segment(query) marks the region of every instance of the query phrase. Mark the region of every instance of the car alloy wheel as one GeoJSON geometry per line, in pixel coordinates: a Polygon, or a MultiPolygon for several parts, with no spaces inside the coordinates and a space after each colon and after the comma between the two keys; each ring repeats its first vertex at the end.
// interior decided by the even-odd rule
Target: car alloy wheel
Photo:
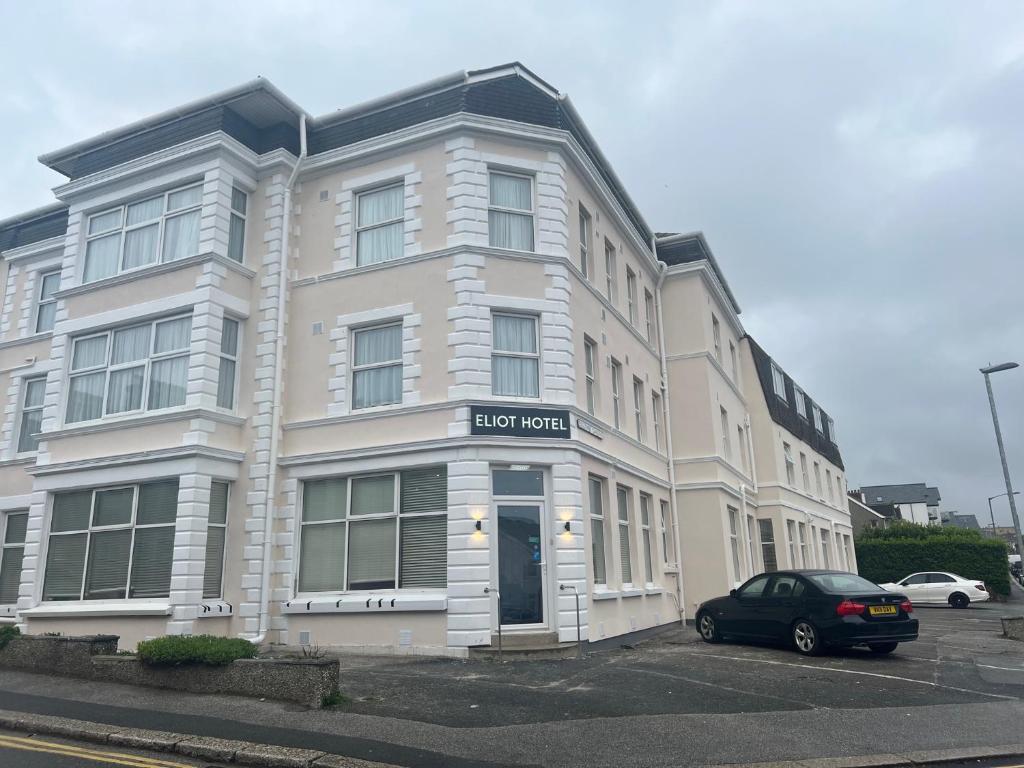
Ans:
{"type": "Polygon", "coordinates": [[[808,655],[816,655],[819,649],[819,640],[816,630],[812,624],[805,620],[798,620],[793,627],[793,641],[796,648],[801,654],[808,655]]]}
{"type": "Polygon", "coordinates": [[[699,619],[699,632],[704,641],[710,643],[716,643],[720,639],[714,619],[707,613],[702,613],[699,619]]]}
{"type": "Polygon", "coordinates": [[[968,607],[970,603],[969,597],[959,592],[949,596],[949,604],[954,608],[959,609],[963,609],[968,607]]]}

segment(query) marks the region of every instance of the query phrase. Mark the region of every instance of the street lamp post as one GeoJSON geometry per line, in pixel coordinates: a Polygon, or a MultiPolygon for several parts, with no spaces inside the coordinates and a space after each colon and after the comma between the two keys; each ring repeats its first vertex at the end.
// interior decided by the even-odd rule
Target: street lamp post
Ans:
{"type": "Polygon", "coordinates": [[[999,425],[994,397],[990,379],[990,374],[1016,368],[1020,365],[1014,361],[979,369],[984,376],[1000,457],[1006,487],[1006,491],[1016,536],[1017,554],[1024,557],[1024,545],[1010,476],[1002,437],[999,425]]]}
{"type": "MultiPolygon", "coordinates": [[[[993,534],[995,537],[995,531],[996,527],[992,505],[992,500],[1003,497],[1008,495],[1005,493],[1003,493],[988,497],[988,503],[990,511],[990,515],[992,526],[993,534]]],[[[1021,493],[1018,491],[1014,491],[1012,495],[1018,495],[1021,493]]]]}

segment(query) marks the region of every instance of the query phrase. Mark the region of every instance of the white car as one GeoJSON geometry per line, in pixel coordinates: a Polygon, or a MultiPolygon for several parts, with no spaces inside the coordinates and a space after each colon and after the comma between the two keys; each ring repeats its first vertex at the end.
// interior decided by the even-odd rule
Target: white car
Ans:
{"type": "Polygon", "coordinates": [[[968,579],[949,572],[923,572],[913,574],[896,583],[890,583],[879,585],[884,589],[905,594],[913,604],[947,604],[955,608],[966,608],[973,602],[983,602],[989,600],[990,596],[983,582],[979,580],[968,579]]]}

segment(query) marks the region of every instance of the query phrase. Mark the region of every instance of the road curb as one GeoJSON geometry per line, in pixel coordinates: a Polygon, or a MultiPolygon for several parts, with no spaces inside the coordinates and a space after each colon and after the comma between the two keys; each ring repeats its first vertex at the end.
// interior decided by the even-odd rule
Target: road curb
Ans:
{"type": "Polygon", "coordinates": [[[363,760],[316,750],[310,750],[168,732],[123,727],[59,717],[5,710],[0,710],[0,728],[28,733],[60,736],[89,742],[169,753],[233,764],[263,768],[400,768],[391,764],[363,760]]]}
{"type": "Polygon", "coordinates": [[[704,768],[912,768],[923,765],[952,764],[974,760],[1019,758],[1024,762],[1024,743],[1003,746],[914,751],[903,753],[887,753],[838,757],[828,757],[789,761],[774,761],[754,763],[718,764],[704,768]]]}

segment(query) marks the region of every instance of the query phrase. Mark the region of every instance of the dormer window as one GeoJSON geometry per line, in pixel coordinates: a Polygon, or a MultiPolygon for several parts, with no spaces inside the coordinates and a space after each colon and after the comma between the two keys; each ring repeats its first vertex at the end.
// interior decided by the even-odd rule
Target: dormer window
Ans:
{"type": "Polygon", "coordinates": [[[198,254],[202,193],[202,186],[194,185],[91,215],[88,219],[83,276],[83,282],[88,283],[160,262],[168,262],[198,254]]]}
{"type": "Polygon", "coordinates": [[[823,433],[823,427],[821,411],[817,406],[812,404],[812,410],[814,426],[819,433],[823,433]]]}
{"type": "Polygon", "coordinates": [[[788,402],[786,391],[784,375],[778,367],[773,362],[771,368],[774,393],[784,401],[788,402]]]}
{"type": "Polygon", "coordinates": [[[794,385],[795,404],[798,414],[805,419],[807,419],[806,395],[800,388],[794,385]]]}
{"type": "Polygon", "coordinates": [[[827,417],[828,433],[831,442],[835,445],[837,445],[836,433],[833,419],[827,417]]]}

